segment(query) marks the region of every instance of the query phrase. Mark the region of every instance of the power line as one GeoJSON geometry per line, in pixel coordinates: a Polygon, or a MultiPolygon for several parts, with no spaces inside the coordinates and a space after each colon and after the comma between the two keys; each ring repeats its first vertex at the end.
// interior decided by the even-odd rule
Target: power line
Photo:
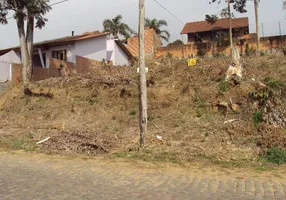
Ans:
{"type": "Polygon", "coordinates": [[[156,0],[154,0],[157,4],[165,10],[170,14],[177,20],[184,25],[186,24],[183,22],[170,11],[160,3],[156,0]]]}
{"type": "MultiPolygon", "coordinates": [[[[61,0],[61,1],[50,4],[49,6],[53,7],[54,6],[59,4],[64,3],[70,0],[61,0]]],[[[7,20],[13,19],[15,17],[8,17],[7,20]]]]}
{"type": "MultiPolygon", "coordinates": [[[[164,6],[156,0],[153,1],[155,2],[166,11],[171,15],[178,21],[182,24],[185,25],[185,23],[176,16],[164,6]]],[[[194,36],[195,35],[202,40],[203,40],[198,34],[194,32],[194,36]]],[[[205,44],[209,45],[211,48],[211,45],[207,43],[205,44]]]]}

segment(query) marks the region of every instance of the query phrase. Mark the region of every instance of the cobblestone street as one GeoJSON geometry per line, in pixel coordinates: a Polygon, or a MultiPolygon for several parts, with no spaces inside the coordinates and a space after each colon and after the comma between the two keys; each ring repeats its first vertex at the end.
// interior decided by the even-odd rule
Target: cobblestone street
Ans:
{"type": "Polygon", "coordinates": [[[201,170],[196,170],[192,171],[175,169],[167,169],[162,170],[135,163],[111,160],[98,159],[94,160],[75,159],[71,159],[41,155],[27,154],[16,154],[0,152],[0,200],[37,199],[99,199],[120,199],[124,200],[131,199],[158,199],[162,200],[175,199],[192,199],[196,200],[205,199],[230,199],[257,200],[262,199],[270,200],[277,199],[282,200],[286,199],[285,193],[286,189],[286,183],[284,178],[276,179],[256,177],[238,177],[231,173],[221,176],[217,173],[205,172],[201,170]]]}

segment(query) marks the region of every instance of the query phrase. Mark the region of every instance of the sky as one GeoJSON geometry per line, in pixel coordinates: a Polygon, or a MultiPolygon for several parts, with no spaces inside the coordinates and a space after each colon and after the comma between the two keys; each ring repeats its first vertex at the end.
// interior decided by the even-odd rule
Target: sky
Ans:
{"type": "MultiPolygon", "coordinates": [[[[35,36],[35,42],[69,36],[73,30],[76,34],[81,34],[84,32],[97,30],[102,31],[102,23],[104,19],[113,18],[119,14],[123,16],[123,22],[127,23],[132,29],[137,30],[138,26],[139,0],[69,0],[67,2],[53,6],[53,8],[46,16],[49,20],[46,26],[41,30],[36,29],[35,36]]],[[[217,4],[209,4],[209,0],[156,0],[175,15],[179,19],[184,23],[204,20],[206,14],[215,14],[225,7],[225,3],[217,4]]],[[[279,23],[280,21],[281,34],[286,34],[286,10],[281,9],[283,0],[261,0],[259,7],[260,23],[263,23],[263,32],[265,36],[280,35],[279,23]]],[[[163,19],[167,21],[169,26],[164,29],[169,31],[171,35],[170,42],[181,38],[180,33],[184,25],[176,19],[169,13],[161,7],[153,0],[146,0],[146,17],[150,18],[163,19]]],[[[14,19],[10,19],[8,25],[0,25],[0,32],[1,36],[0,45],[0,49],[7,48],[19,45],[16,23],[14,19]]],[[[253,1],[248,1],[247,6],[248,13],[242,14],[235,14],[235,17],[249,17],[250,25],[250,32],[255,32],[255,21],[253,1]]],[[[61,0],[50,0],[51,4],[61,0]]],[[[260,27],[262,33],[262,24],[260,27]]],[[[183,40],[186,41],[186,35],[183,40]]],[[[13,16],[12,12],[9,16],[13,16]]]]}

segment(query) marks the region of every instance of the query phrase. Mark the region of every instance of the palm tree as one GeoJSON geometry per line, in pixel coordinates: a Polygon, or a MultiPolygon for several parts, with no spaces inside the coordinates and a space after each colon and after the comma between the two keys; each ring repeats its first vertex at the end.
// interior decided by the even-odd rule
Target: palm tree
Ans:
{"type": "Polygon", "coordinates": [[[104,32],[110,32],[114,37],[114,38],[118,39],[120,34],[121,35],[126,39],[130,38],[131,34],[136,34],[136,32],[131,29],[130,29],[128,25],[122,22],[122,17],[121,15],[117,15],[115,18],[111,19],[105,19],[103,22],[104,32]]]}
{"type": "Polygon", "coordinates": [[[145,26],[151,28],[155,30],[156,34],[158,34],[161,39],[166,41],[167,42],[168,42],[170,37],[170,33],[166,30],[161,30],[161,27],[164,26],[168,26],[167,22],[165,20],[161,20],[153,19],[146,18],[145,21],[145,26]]]}

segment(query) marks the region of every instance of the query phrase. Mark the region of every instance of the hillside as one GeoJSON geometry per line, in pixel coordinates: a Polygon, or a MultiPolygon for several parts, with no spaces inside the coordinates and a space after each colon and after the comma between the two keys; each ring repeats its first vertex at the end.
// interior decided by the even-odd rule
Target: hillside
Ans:
{"type": "Polygon", "coordinates": [[[148,133],[146,137],[146,146],[138,152],[138,92],[136,67],[111,68],[100,66],[93,74],[79,75],[61,78],[53,78],[37,82],[31,85],[31,90],[36,93],[52,93],[52,98],[40,96],[24,96],[21,86],[14,87],[0,99],[0,146],[17,149],[34,150],[50,153],[57,153],[72,154],[76,153],[93,155],[104,154],[120,156],[135,157],[145,159],[171,161],[191,161],[198,158],[203,158],[230,161],[257,160],[263,152],[272,146],[278,146],[285,149],[286,141],[286,84],[286,58],[281,56],[264,56],[259,58],[251,57],[243,58],[243,81],[237,85],[223,81],[225,71],[230,62],[229,58],[206,58],[200,60],[200,65],[195,67],[187,67],[185,62],[170,58],[164,58],[147,61],[149,70],[148,77],[148,133]],[[36,146],[35,142],[50,136],[48,141],[36,146]],[[158,140],[156,136],[162,136],[162,140],[158,140]]]}

